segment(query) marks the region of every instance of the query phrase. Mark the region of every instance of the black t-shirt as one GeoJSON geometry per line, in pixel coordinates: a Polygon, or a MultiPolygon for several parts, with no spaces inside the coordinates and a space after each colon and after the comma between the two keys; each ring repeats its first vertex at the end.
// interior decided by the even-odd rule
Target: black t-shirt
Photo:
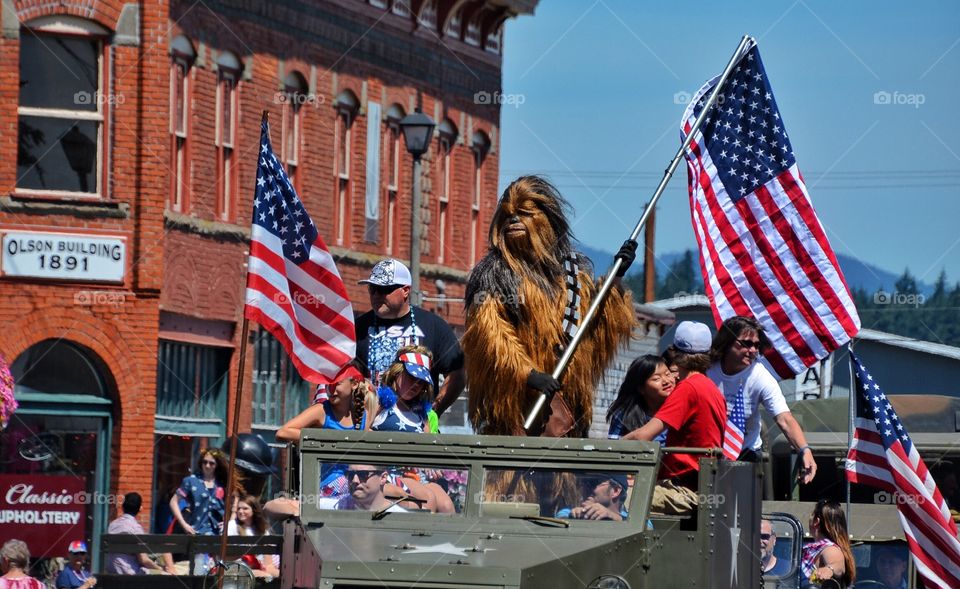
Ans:
{"type": "Polygon", "coordinates": [[[399,347],[416,344],[425,346],[432,352],[433,360],[431,369],[435,392],[439,391],[438,379],[441,374],[447,374],[463,367],[464,357],[458,340],[447,322],[440,317],[419,307],[411,306],[411,312],[397,319],[385,319],[377,317],[372,310],[358,317],[355,324],[357,344],[356,357],[368,368],[375,383],[379,383],[379,373],[386,369],[392,362],[399,347]],[[374,358],[370,358],[371,339],[374,347],[374,358]]]}

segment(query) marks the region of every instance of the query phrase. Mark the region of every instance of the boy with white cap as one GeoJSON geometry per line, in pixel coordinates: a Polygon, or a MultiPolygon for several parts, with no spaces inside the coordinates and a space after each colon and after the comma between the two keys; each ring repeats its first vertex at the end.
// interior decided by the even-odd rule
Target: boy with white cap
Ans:
{"type": "MultiPolygon", "coordinates": [[[[653,418],[644,426],[626,435],[623,439],[652,440],[663,431],[667,430],[666,447],[721,448],[726,420],[726,405],[723,395],[712,381],[703,374],[710,366],[709,352],[712,340],[710,329],[703,323],[684,321],[678,325],[671,350],[675,354],[679,383],[653,418]]],[[[654,512],[684,515],[692,512],[698,502],[699,466],[698,455],[671,453],[663,457],[651,507],[654,512]]]]}

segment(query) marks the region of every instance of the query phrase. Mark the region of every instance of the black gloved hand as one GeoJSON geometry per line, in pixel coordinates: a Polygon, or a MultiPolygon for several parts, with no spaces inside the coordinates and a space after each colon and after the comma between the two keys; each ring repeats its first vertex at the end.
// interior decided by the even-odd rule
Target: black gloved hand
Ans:
{"type": "Polygon", "coordinates": [[[633,240],[628,239],[623,244],[615,256],[615,259],[621,259],[623,261],[617,273],[617,277],[623,277],[626,273],[636,258],[636,251],[638,246],[638,242],[633,240]]]}
{"type": "Polygon", "coordinates": [[[545,394],[550,395],[559,391],[561,387],[561,383],[551,375],[532,369],[528,376],[526,383],[528,387],[538,390],[545,394]]]}

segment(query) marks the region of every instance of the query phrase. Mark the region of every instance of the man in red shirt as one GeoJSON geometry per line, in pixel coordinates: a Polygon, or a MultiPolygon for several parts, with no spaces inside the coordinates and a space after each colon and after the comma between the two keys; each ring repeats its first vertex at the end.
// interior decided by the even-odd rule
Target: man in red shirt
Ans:
{"type": "MultiPolygon", "coordinates": [[[[712,337],[709,327],[699,322],[684,321],[678,325],[671,350],[675,354],[679,383],[652,419],[642,427],[626,435],[623,439],[652,440],[667,428],[666,447],[721,448],[726,420],[726,401],[716,385],[704,374],[710,366],[709,353],[712,337]]],[[[682,515],[691,513],[698,503],[699,459],[697,455],[670,453],[663,457],[652,504],[652,511],[682,515]]]]}

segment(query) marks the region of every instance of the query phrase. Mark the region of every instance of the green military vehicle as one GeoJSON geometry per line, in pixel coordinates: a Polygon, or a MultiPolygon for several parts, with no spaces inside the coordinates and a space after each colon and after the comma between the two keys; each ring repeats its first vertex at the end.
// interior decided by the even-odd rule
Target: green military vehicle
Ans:
{"type": "MultiPolygon", "coordinates": [[[[446,435],[428,436],[390,433],[303,430],[299,474],[301,518],[286,524],[281,569],[282,588],[337,589],[376,587],[472,588],[541,587],[553,589],[672,587],[737,588],[761,586],[759,559],[760,485],[755,465],[703,457],[700,482],[701,506],[695,516],[685,518],[653,515],[649,506],[663,449],[652,443],[599,440],[446,435]],[[625,484],[625,501],[613,504],[611,519],[573,519],[585,496],[600,496],[611,483],[625,484]],[[439,513],[410,498],[415,494],[403,480],[436,480],[446,497],[447,513],[439,513]]],[[[778,517],[779,524],[799,527],[799,522],[787,515],[778,517]]]]}
{"type": "MultiPolygon", "coordinates": [[[[789,444],[768,416],[764,416],[770,451],[769,459],[765,465],[763,513],[788,513],[806,524],[816,501],[822,498],[830,498],[843,504],[846,500],[847,486],[844,467],[848,444],[848,397],[797,401],[791,404],[791,410],[803,427],[818,466],[816,478],[810,485],[795,485],[795,456],[789,444]]],[[[897,497],[869,486],[854,484],[850,488],[851,506],[848,527],[857,568],[856,588],[881,589],[888,587],[922,588],[909,554],[896,506],[897,497]],[[903,574],[899,584],[883,583],[881,577],[893,575],[891,568],[903,574]]],[[[957,481],[957,470],[960,465],[960,446],[957,442],[960,429],[960,398],[935,395],[887,395],[919,453],[930,470],[956,518],[960,518],[960,488],[957,481]]],[[[776,536],[796,533],[784,527],[776,536]]]]}

